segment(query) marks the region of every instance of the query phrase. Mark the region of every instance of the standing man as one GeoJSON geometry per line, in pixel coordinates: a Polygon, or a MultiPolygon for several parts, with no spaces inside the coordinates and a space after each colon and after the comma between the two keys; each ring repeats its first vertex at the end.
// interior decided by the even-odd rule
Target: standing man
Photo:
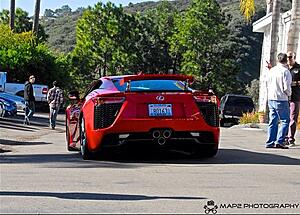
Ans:
{"type": "Polygon", "coordinates": [[[269,111],[269,115],[268,138],[266,144],[266,148],[278,148],[287,149],[288,147],[284,145],[285,138],[287,134],[289,126],[290,118],[288,98],[291,94],[291,86],[292,78],[287,66],[287,54],[279,53],[277,57],[278,59],[278,63],[275,67],[271,68],[267,75],[267,94],[269,111]],[[281,121],[281,125],[278,130],[278,123],[279,119],[281,121]]]}
{"type": "Polygon", "coordinates": [[[24,124],[29,125],[30,125],[30,121],[35,111],[35,99],[33,91],[33,86],[32,86],[35,81],[35,78],[32,74],[29,78],[29,82],[28,80],[25,84],[24,91],[24,98],[26,107],[25,110],[25,115],[24,124]]]}
{"type": "Polygon", "coordinates": [[[290,121],[288,134],[287,139],[286,141],[287,145],[294,146],[295,144],[295,134],[296,132],[299,113],[300,101],[300,65],[295,61],[296,59],[296,54],[292,52],[288,52],[287,54],[288,62],[287,61],[292,78],[292,85],[291,83],[292,93],[290,99],[290,121]]]}
{"type": "Polygon", "coordinates": [[[57,83],[57,81],[54,81],[53,84],[53,88],[51,88],[48,92],[47,96],[47,100],[49,105],[50,111],[49,117],[50,127],[53,129],[55,129],[56,124],[56,120],[59,109],[63,102],[63,93],[62,89],[60,89],[57,83]]]}

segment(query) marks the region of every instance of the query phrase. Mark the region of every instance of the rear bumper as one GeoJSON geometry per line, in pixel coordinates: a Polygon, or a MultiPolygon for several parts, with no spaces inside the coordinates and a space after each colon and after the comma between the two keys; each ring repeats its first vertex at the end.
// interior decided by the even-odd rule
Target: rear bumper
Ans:
{"type": "Polygon", "coordinates": [[[91,125],[94,123],[87,123],[87,132],[88,144],[90,151],[96,151],[100,149],[101,145],[110,142],[114,142],[118,144],[123,143],[135,141],[142,145],[146,141],[158,141],[152,137],[152,133],[154,129],[161,130],[167,129],[171,130],[173,135],[169,138],[168,137],[168,142],[184,142],[188,143],[192,142],[200,144],[214,144],[218,147],[220,130],[219,127],[213,127],[206,124],[205,121],[201,119],[131,119],[117,119],[110,127],[103,129],[97,129],[95,131],[91,125]],[[120,138],[119,134],[128,134],[132,136],[139,136],[139,138],[134,138],[124,139],[120,138]],[[191,133],[200,133],[200,136],[192,136],[191,133]],[[204,139],[203,135],[206,134],[211,137],[204,139]]]}

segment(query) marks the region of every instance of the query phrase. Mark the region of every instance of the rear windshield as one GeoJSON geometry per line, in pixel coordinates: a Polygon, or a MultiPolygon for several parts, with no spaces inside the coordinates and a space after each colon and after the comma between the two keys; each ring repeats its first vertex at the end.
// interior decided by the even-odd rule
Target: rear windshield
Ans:
{"type": "Polygon", "coordinates": [[[254,106],[253,102],[251,98],[243,97],[228,97],[227,102],[226,100],[226,105],[235,106],[245,106],[252,107],[254,106]]]}
{"type": "MultiPolygon", "coordinates": [[[[193,89],[189,88],[185,89],[185,83],[181,81],[173,80],[134,80],[136,81],[131,81],[130,86],[130,91],[137,92],[142,91],[190,91],[193,89]]],[[[120,81],[123,79],[114,79],[113,82],[117,89],[120,91],[124,92],[126,89],[128,85],[128,83],[124,83],[123,85],[120,85],[120,81]]]]}

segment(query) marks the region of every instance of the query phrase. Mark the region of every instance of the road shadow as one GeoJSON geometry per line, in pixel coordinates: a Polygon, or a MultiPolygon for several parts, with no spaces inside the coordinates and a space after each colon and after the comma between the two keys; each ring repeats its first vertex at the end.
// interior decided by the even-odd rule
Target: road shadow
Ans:
{"type": "Polygon", "coordinates": [[[13,130],[17,130],[24,131],[33,132],[38,130],[40,129],[32,127],[25,125],[23,125],[23,121],[21,122],[17,122],[11,119],[1,119],[0,124],[0,128],[13,130]]]}
{"type": "Polygon", "coordinates": [[[0,153],[12,152],[11,151],[10,149],[6,149],[0,148],[0,153]]]}
{"type": "Polygon", "coordinates": [[[274,154],[236,149],[220,149],[217,155],[212,158],[192,158],[188,155],[177,152],[159,152],[155,153],[143,152],[118,155],[112,155],[108,154],[103,157],[99,157],[94,160],[83,160],[80,154],[76,152],[61,154],[35,154],[25,155],[3,154],[1,163],[22,163],[43,164],[47,164],[48,167],[59,168],[137,168],[149,165],[172,164],[239,164],[284,165],[300,165],[300,159],[288,157],[288,156],[274,154]]]}
{"type": "Polygon", "coordinates": [[[30,146],[35,145],[48,145],[53,143],[45,142],[37,142],[29,141],[31,142],[25,141],[20,141],[10,140],[6,140],[0,139],[0,144],[5,145],[29,145],[27,146],[32,145],[30,146]]]}
{"type": "Polygon", "coordinates": [[[0,196],[13,196],[34,197],[52,197],[62,199],[83,200],[99,200],[106,201],[104,200],[113,201],[131,201],[152,200],[160,199],[175,200],[198,200],[207,199],[204,197],[198,197],[176,196],[153,196],[125,194],[116,194],[96,193],[92,193],[70,192],[64,192],[60,193],[56,192],[32,192],[12,191],[0,191],[0,196]]]}
{"type": "MultiPolygon", "coordinates": [[[[6,117],[2,118],[1,117],[0,126],[3,124],[7,126],[8,125],[23,128],[25,127],[27,129],[36,129],[38,128],[33,128],[30,126],[46,127],[49,127],[49,119],[47,115],[43,116],[33,116],[33,117],[30,122],[31,122],[31,126],[23,125],[24,120],[24,116],[20,115],[16,115],[18,116],[10,117],[6,117]]],[[[65,126],[65,121],[60,119],[57,119],[56,124],[61,126],[65,126]]]]}

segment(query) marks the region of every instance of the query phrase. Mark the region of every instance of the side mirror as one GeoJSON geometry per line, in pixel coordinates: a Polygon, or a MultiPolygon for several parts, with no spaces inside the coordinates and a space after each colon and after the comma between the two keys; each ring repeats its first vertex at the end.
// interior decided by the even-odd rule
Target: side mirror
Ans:
{"type": "Polygon", "coordinates": [[[71,100],[79,100],[80,99],[79,96],[79,92],[76,90],[68,92],[68,98],[71,100]]]}

